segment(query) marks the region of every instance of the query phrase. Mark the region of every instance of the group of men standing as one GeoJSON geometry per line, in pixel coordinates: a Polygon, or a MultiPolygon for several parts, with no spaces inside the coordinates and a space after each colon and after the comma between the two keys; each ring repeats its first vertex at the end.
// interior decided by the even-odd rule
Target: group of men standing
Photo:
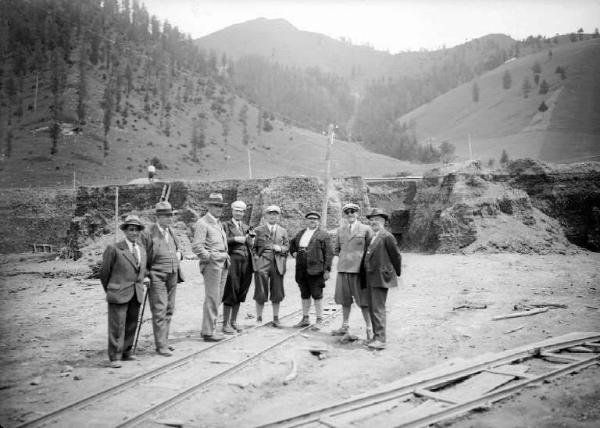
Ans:
{"type": "MultiPolygon", "coordinates": [[[[295,278],[300,290],[302,305],[302,318],[294,327],[310,327],[309,312],[313,300],[316,314],[314,329],[320,329],[323,322],[323,290],[330,275],[333,257],[338,255],[335,302],[343,307],[342,327],[332,331],[333,335],[348,335],[352,302],[360,308],[365,322],[368,347],[382,350],[385,346],[385,304],[388,289],[397,285],[397,277],[401,272],[401,257],[395,239],[384,227],[389,215],[376,207],[367,216],[369,226],[358,221],[359,206],[350,202],[342,207],[345,223],[338,230],[333,245],[329,234],[320,228],[320,213],[312,211],[305,214],[306,226],[290,240],[287,231],[279,224],[281,209],[274,204],[264,209],[264,223],[252,230],[243,220],[247,206],[242,200],[231,204],[232,218],[224,223],[220,221],[225,205],[221,194],[212,193],[206,202],[208,212],[196,222],[192,248],[199,260],[199,267],[204,279],[205,294],[201,332],[202,339],[211,343],[223,340],[224,336],[242,331],[237,321],[240,305],[246,299],[253,277],[257,324],[262,324],[264,304],[271,301],[273,327],[280,327],[279,306],[285,295],[283,279],[288,255],[296,258],[295,278]],[[223,322],[221,331],[216,331],[220,304],[223,303],[223,322]]],[[[171,356],[174,349],[168,341],[170,323],[174,310],[177,284],[183,281],[180,266],[182,255],[179,242],[170,226],[174,212],[167,201],[156,205],[156,221],[146,231],[138,216],[128,216],[121,227],[125,234],[125,240],[108,246],[103,257],[101,281],[107,295],[109,320],[108,352],[112,367],[120,367],[120,360],[132,360],[134,339],[143,291],[143,284],[147,283],[156,351],[159,355],[171,356]]]]}

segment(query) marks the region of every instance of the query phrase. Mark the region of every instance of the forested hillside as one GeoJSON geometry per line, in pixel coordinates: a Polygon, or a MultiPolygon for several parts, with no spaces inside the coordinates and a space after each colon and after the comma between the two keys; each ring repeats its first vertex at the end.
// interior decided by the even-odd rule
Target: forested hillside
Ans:
{"type": "MultiPolygon", "coordinates": [[[[147,165],[155,163],[162,178],[200,178],[205,179],[255,177],[288,174],[322,174],[327,137],[300,129],[280,120],[285,115],[264,106],[267,100],[285,113],[299,103],[309,113],[296,123],[312,124],[318,130],[319,106],[327,98],[313,92],[302,92],[301,85],[289,87],[294,97],[276,98],[261,89],[248,99],[235,88],[236,65],[224,54],[199,48],[175,27],[150,15],[142,3],[135,0],[49,0],[0,0],[0,95],[0,147],[1,151],[0,178],[4,186],[41,184],[120,182],[144,176],[147,165]]],[[[368,153],[358,146],[348,147],[338,143],[334,150],[333,174],[351,174],[352,165],[360,165],[362,173],[368,175],[410,170],[407,164],[368,153]]],[[[312,80],[343,93],[343,84],[321,73],[313,73],[312,80]]],[[[333,105],[330,111],[345,111],[339,105],[333,105]]],[[[241,77],[245,69],[239,64],[241,77]]],[[[337,120],[335,115],[325,120],[337,120]]]]}

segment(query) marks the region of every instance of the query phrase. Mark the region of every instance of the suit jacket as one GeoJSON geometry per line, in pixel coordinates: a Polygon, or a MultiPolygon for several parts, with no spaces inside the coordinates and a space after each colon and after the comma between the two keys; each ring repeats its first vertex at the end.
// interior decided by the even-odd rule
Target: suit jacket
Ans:
{"type": "Polygon", "coordinates": [[[359,273],[362,259],[368,244],[373,236],[373,233],[369,226],[363,224],[357,221],[351,235],[348,229],[348,224],[341,225],[337,231],[336,242],[334,250],[334,254],[339,256],[337,267],[337,272],[350,273],[359,273]]]}
{"type": "MultiPolygon", "coordinates": [[[[262,257],[265,250],[272,250],[274,245],[279,245],[281,248],[281,252],[277,253],[273,252],[277,270],[280,275],[284,275],[286,271],[286,265],[287,255],[289,248],[289,242],[287,232],[284,228],[278,225],[275,225],[275,232],[273,237],[271,239],[269,227],[266,223],[254,229],[256,235],[254,243],[254,250],[258,257],[262,257]]],[[[258,270],[261,266],[256,266],[258,270]]]]}
{"type": "Polygon", "coordinates": [[[369,287],[389,288],[398,286],[397,277],[401,275],[401,255],[396,243],[394,236],[386,230],[380,230],[371,241],[366,251],[364,258],[364,268],[366,275],[366,280],[369,287]]]}
{"type": "MultiPolygon", "coordinates": [[[[158,226],[155,222],[145,231],[140,236],[140,244],[145,247],[147,258],[147,270],[151,270],[155,261],[155,253],[154,249],[161,245],[166,245],[165,239],[158,226]]],[[[181,251],[180,243],[173,230],[170,226],[166,226],[168,231],[177,251],[181,251]]],[[[183,282],[184,280],[178,258],[177,266],[178,282],[183,282]]]]}
{"type": "Polygon", "coordinates": [[[123,240],[115,244],[108,245],[104,252],[102,265],[100,273],[100,279],[103,287],[106,293],[106,298],[107,302],[121,304],[129,302],[135,295],[139,303],[142,303],[144,291],[143,281],[146,271],[146,252],[142,246],[138,245],[140,256],[140,263],[138,267],[134,255],[131,253],[125,240],[123,240]]]}
{"type": "Polygon", "coordinates": [[[198,220],[195,226],[195,230],[194,239],[192,245],[192,249],[198,256],[201,264],[213,263],[222,268],[228,268],[229,262],[227,239],[225,232],[220,222],[208,213],[198,220]]]}
{"type": "MultiPolygon", "coordinates": [[[[319,229],[317,229],[312,235],[306,248],[307,273],[311,275],[317,275],[322,274],[326,271],[331,271],[331,267],[333,255],[333,250],[330,237],[328,233],[319,229]]],[[[290,253],[293,255],[298,252],[300,240],[307,229],[303,229],[294,237],[290,243],[290,253]]]]}
{"type": "Polygon", "coordinates": [[[222,224],[227,237],[228,251],[230,255],[236,254],[248,257],[253,269],[254,271],[254,261],[252,256],[253,250],[248,237],[249,226],[240,221],[240,227],[236,226],[231,219],[222,224]],[[235,237],[246,237],[246,241],[243,243],[239,243],[234,240],[235,237]]]}

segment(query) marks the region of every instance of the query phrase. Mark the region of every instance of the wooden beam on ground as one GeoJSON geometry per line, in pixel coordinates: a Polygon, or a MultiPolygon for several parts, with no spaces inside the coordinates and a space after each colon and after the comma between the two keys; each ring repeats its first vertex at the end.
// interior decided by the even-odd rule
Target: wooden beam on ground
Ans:
{"type": "Polygon", "coordinates": [[[548,307],[543,307],[545,308],[540,308],[529,311],[517,312],[509,314],[501,315],[493,317],[492,320],[497,321],[495,320],[500,320],[512,318],[530,316],[546,312],[548,311],[548,307]]]}

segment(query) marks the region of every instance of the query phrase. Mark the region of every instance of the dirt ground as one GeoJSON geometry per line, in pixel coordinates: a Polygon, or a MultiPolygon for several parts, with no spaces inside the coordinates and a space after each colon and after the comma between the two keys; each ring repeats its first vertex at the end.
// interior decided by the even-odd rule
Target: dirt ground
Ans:
{"type": "MultiPolygon", "coordinates": [[[[320,332],[310,332],[268,352],[246,368],[201,391],[163,416],[185,422],[185,426],[222,427],[253,426],[341,400],[387,384],[417,371],[454,359],[466,359],[478,354],[501,351],[574,331],[600,331],[600,254],[584,252],[576,255],[531,255],[511,254],[436,255],[404,254],[401,286],[388,294],[388,348],[382,352],[371,351],[359,342],[342,345],[328,331],[340,325],[340,317],[335,318],[320,332]],[[567,304],[567,309],[553,309],[535,316],[495,321],[491,317],[511,312],[514,304],[544,302],[567,304]],[[329,347],[329,358],[320,361],[305,349],[316,344],[329,347]],[[293,358],[298,366],[298,377],[286,386],[282,382],[293,358]],[[484,303],[487,309],[452,309],[466,303],[484,303]],[[505,333],[522,325],[519,331],[505,333]]],[[[86,279],[88,268],[75,262],[48,260],[30,255],[11,255],[0,258],[0,335],[0,424],[4,427],[14,426],[162,364],[168,360],[154,354],[151,325],[148,321],[143,327],[137,361],[127,363],[120,370],[106,367],[106,303],[98,280],[86,279]]],[[[440,425],[463,427],[514,427],[518,426],[565,427],[596,427],[600,425],[600,368],[593,367],[523,392],[494,406],[486,412],[470,414],[440,425]]],[[[184,261],[188,281],[178,288],[176,311],[171,330],[177,356],[186,355],[203,345],[199,337],[203,294],[202,280],[195,261],[184,261]]],[[[289,260],[285,284],[287,296],[282,305],[282,315],[300,308],[299,292],[293,280],[294,260],[289,260]]],[[[243,325],[253,326],[254,305],[250,297],[240,311],[243,325]]],[[[354,309],[351,318],[351,331],[363,339],[365,334],[359,311],[354,309]]],[[[333,278],[325,289],[325,303],[333,305],[333,278]]],[[[289,331],[297,319],[286,321],[289,331]]],[[[268,306],[265,311],[267,321],[271,312],[268,306]]]]}

